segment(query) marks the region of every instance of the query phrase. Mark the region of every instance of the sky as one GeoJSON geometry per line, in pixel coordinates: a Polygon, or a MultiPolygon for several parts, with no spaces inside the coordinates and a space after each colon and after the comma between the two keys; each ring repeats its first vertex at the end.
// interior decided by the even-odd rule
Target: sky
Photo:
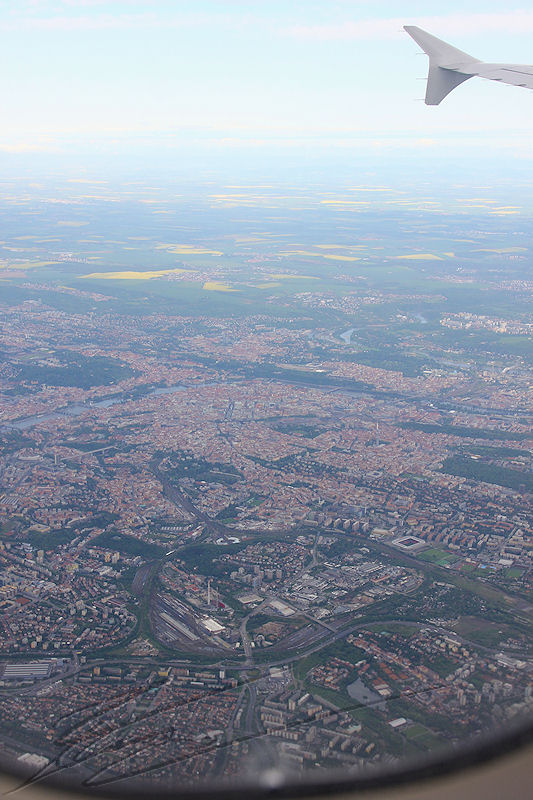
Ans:
{"type": "Polygon", "coordinates": [[[435,148],[459,138],[471,148],[482,147],[532,159],[533,92],[476,79],[462,85],[436,109],[423,105],[427,59],[402,29],[403,24],[416,24],[483,60],[533,64],[533,9],[523,0],[473,1],[309,0],[197,0],[193,3],[176,0],[0,0],[0,92],[1,104],[0,149],[5,152],[58,151],[79,141],[98,146],[136,141],[155,148],[158,142],[202,142],[223,147],[259,147],[279,143],[296,148],[306,143],[342,148],[363,141],[370,147],[435,148]]]}

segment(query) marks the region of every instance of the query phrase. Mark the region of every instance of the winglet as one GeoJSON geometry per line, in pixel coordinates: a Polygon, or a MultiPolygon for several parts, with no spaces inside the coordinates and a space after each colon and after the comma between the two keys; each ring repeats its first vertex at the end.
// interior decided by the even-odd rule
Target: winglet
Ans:
{"type": "Polygon", "coordinates": [[[430,62],[426,96],[425,101],[427,105],[439,105],[446,96],[462,83],[472,77],[472,73],[466,74],[459,68],[482,62],[477,59],[430,34],[416,26],[404,26],[404,30],[414,39],[429,57],[430,62]]]}

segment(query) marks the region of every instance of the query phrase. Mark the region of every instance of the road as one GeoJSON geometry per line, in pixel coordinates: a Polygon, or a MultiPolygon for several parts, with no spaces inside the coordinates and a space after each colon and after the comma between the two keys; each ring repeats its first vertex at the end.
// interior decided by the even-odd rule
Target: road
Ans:
{"type": "MultiPolygon", "coordinates": [[[[273,658],[252,666],[246,664],[232,665],[232,669],[244,671],[257,668],[266,669],[270,667],[286,665],[296,662],[310,655],[323,649],[336,641],[354,633],[368,629],[370,622],[361,620],[354,624],[342,628],[310,648],[300,648],[296,654],[287,654],[283,657],[276,657],[273,653],[273,658]]],[[[439,636],[452,634],[453,638],[466,647],[474,648],[479,651],[494,655],[495,648],[489,648],[478,644],[454,632],[437,625],[424,621],[419,622],[402,619],[385,619],[379,621],[382,626],[395,624],[417,629],[423,628],[433,630],[439,636]]],[[[520,658],[520,654],[512,653],[509,657],[520,658]]],[[[527,654],[523,654],[523,658],[528,658],[527,654]]]]}
{"type": "Polygon", "coordinates": [[[249,700],[246,709],[245,720],[243,728],[245,733],[248,735],[255,735],[257,732],[257,724],[255,710],[256,710],[257,696],[257,690],[255,684],[247,684],[247,688],[249,696],[249,700]]]}
{"type": "Polygon", "coordinates": [[[253,612],[244,617],[239,628],[239,631],[243,646],[243,648],[246,658],[245,664],[249,665],[253,664],[253,655],[251,643],[248,632],[247,632],[246,628],[248,620],[253,614],[253,612]]]}

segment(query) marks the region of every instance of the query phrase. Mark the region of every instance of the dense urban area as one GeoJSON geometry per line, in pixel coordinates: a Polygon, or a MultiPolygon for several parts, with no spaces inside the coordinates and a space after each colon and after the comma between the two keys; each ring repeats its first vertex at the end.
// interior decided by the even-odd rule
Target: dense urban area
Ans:
{"type": "Polygon", "coordinates": [[[510,207],[494,190],[467,201],[464,188],[437,201],[428,188],[312,187],[303,192],[280,187],[105,185],[58,179],[34,186],[24,179],[5,180],[1,186],[0,299],[0,731],[3,765],[39,779],[60,777],[93,789],[244,779],[275,768],[288,776],[340,767],[354,771],[392,766],[500,729],[532,712],[533,350],[531,210],[510,207]]]}

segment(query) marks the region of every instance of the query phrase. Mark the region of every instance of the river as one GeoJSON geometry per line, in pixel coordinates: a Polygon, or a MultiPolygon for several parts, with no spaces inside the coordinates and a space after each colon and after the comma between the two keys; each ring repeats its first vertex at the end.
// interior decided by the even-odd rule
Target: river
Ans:
{"type": "MultiPolygon", "coordinates": [[[[81,403],[74,403],[66,406],[56,411],[22,418],[10,423],[4,423],[1,428],[12,430],[26,430],[42,422],[69,417],[76,417],[94,408],[108,408],[118,404],[125,403],[132,399],[138,399],[143,397],[158,396],[179,392],[194,387],[183,384],[177,384],[175,385],[148,389],[144,392],[134,397],[120,395],[99,400],[93,400],[81,403]]],[[[216,385],[216,381],[205,383],[200,386],[216,385]]]]}

